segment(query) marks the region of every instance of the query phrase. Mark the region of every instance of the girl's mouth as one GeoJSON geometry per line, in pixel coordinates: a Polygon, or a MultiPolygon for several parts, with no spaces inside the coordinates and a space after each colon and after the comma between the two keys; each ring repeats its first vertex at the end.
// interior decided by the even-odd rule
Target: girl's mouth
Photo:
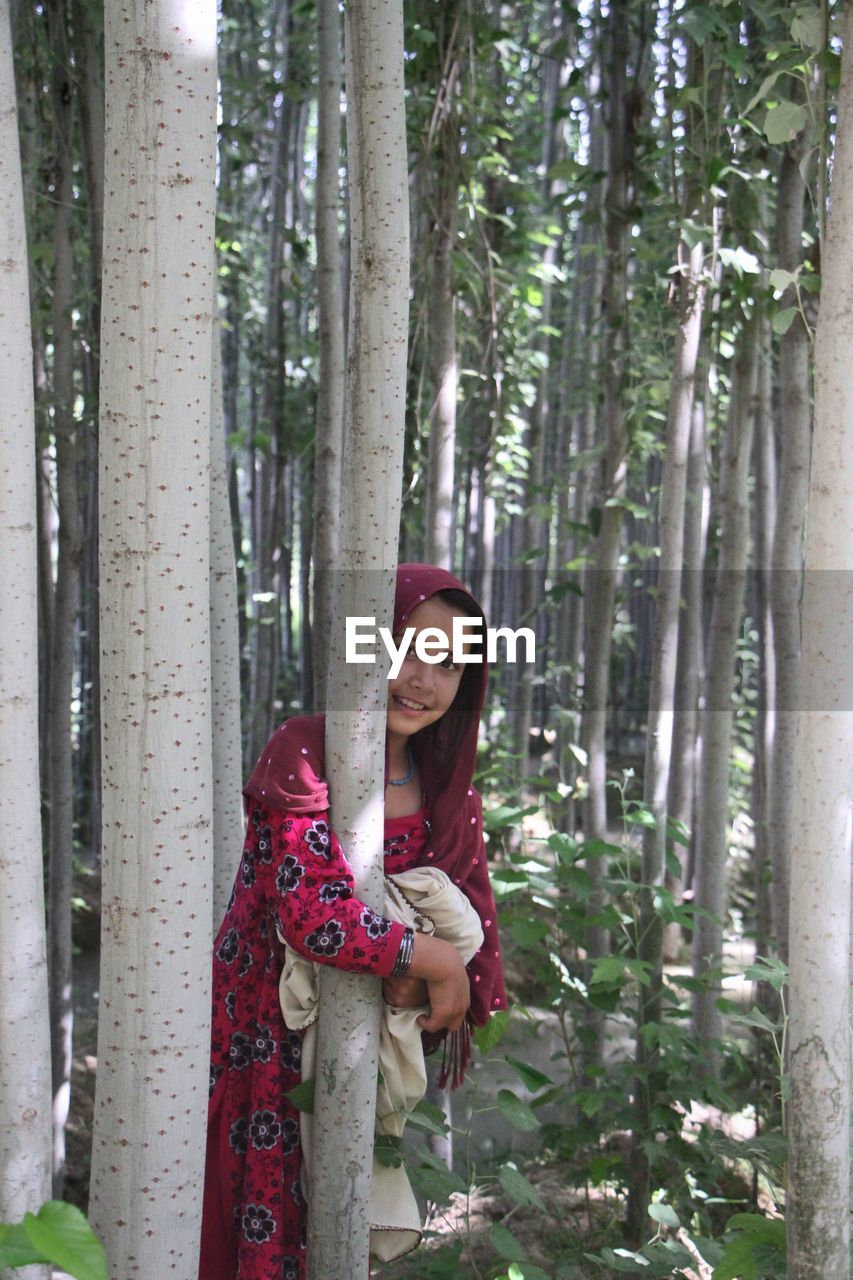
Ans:
{"type": "Polygon", "coordinates": [[[393,695],[393,699],[400,709],[411,715],[419,714],[427,710],[426,706],[413,700],[404,698],[398,695],[393,695]]]}

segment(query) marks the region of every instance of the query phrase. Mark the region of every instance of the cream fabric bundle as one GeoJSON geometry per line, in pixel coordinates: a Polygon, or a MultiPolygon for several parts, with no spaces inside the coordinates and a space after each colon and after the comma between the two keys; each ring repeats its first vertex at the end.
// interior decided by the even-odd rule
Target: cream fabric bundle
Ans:
{"type": "MultiPolygon", "coordinates": [[[[385,916],[391,919],[454,944],[466,965],[484,943],[481,923],[473,906],[443,871],[429,867],[418,867],[385,878],[385,916]]],[[[428,1008],[397,1009],[384,1003],[380,1025],[379,1068],[382,1077],[377,1096],[376,1134],[401,1136],[408,1112],[424,1097],[427,1081],[418,1017],[428,1008]]],[[[374,1156],[372,1193],[370,1202],[371,1252],[381,1261],[388,1261],[414,1249],[421,1242],[421,1223],[416,1201],[404,1168],[382,1165],[374,1156]]],[[[319,992],[319,965],[300,956],[286,944],[286,956],[279,987],[280,1001],[285,1023],[290,1029],[304,1031],[302,1050],[302,1080],[314,1077],[316,1053],[316,1023],[319,992]]],[[[311,1195],[311,1156],[313,1140],[313,1116],[301,1111],[302,1180],[309,1203],[311,1195]]]]}

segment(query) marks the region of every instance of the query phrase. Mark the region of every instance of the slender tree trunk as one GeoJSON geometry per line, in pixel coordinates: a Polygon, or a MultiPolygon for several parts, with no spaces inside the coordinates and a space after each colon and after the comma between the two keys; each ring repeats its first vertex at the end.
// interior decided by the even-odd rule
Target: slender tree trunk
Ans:
{"type": "Polygon", "coordinates": [[[644,1027],[660,1020],[664,956],[662,919],[655,906],[655,894],[664,887],[667,837],[667,803],[673,730],[689,446],[704,293],[702,241],[689,248],[679,240],[679,306],[667,424],[666,444],[660,488],[659,527],[660,550],[645,756],[643,800],[655,823],[643,829],[639,958],[649,964],[649,984],[640,986],[636,1049],[638,1069],[635,1104],[637,1116],[632,1139],[631,1178],[628,1213],[629,1238],[639,1245],[645,1236],[650,1196],[650,1163],[642,1143],[653,1128],[652,1110],[659,1101],[653,1086],[659,1055],[644,1036],[644,1027]]]}
{"type": "Polygon", "coordinates": [[[339,174],[341,146],[341,94],[343,75],[338,0],[318,0],[318,97],[316,202],[315,219],[317,251],[318,373],[314,467],[314,530],[313,539],[314,595],[313,637],[315,706],[325,706],[331,621],[334,611],[335,583],[333,571],[338,558],[341,478],[343,448],[345,349],[343,279],[341,267],[339,174]]]}
{"type": "MultiPolygon", "coordinates": [[[[702,806],[698,813],[695,904],[703,911],[695,919],[693,941],[693,973],[708,976],[708,985],[694,996],[694,1014],[698,1036],[705,1042],[718,1041],[722,1027],[716,1003],[722,987],[719,978],[707,972],[722,964],[724,919],[726,910],[725,883],[731,734],[732,724],[731,691],[736,648],[740,630],[745,589],[748,541],[747,483],[749,472],[757,386],[758,320],[754,315],[743,327],[732,373],[728,420],[720,463],[718,564],[710,626],[704,688],[702,776],[702,806]]],[[[713,1046],[708,1057],[713,1070],[717,1064],[713,1046]]]]}
{"type": "Polygon", "coordinates": [[[227,484],[224,418],[222,398],[219,325],[214,323],[212,357],[213,363],[210,460],[210,608],[213,812],[213,927],[215,933],[224,914],[238,864],[243,841],[243,819],[241,799],[242,776],[238,612],[236,571],[227,484]]]}
{"type": "MultiPolygon", "coordinates": [[[[448,569],[452,568],[454,523],[453,503],[456,447],[457,369],[455,301],[453,282],[453,252],[456,235],[458,188],[458,142],[452,121],[447,121],[441,129],[441,144],[434,159],[436,178],[434,190],[435,220],[429,314],[429,360],[433,399],[431,404],[425,526],[426,536],[425,561],[448,569]]],[[[452,111],[452,102],[447,102],[445,111],[452,111]]]]}
{"type": "MultiPolygon", "coordinates": [[[[584,837],[588,840],[607,840],[606,789],[606,731],[614,599],[623,519],[628,443],[624,397],[627,332],[627,243],[629,198],[633,174],[635,121],[629,129],[626,96],[629,18],[626,0],[613,0],[608,17],[608,50],[607,181],[604,222],[605,260],[602,293],[602,356],[607,375],[604,381],[602,409],[605,451],[596,495],[597,535],[591,548],[592,567],[584,573],[585,659],[581,740],[587,759],[587,793],[583,808],[584,837]]],[[[590,961],[606,953],[606,932],[598,926],[588,929],[587,951],[590,961]]],[[[589,1059],[597,1062],[601,1052],[599,1020],[593,1015],[594,1040],[589,1059]]],[[[600,859],[590,860],[589,872],[596,880],[600,874],[600,859]]]]}
{"type": "MultiPolygon", "coordinates": [[[[391,617],[400,510],[408,325],[409,244],[408,196],[403,79],[403,16],[401,0],[368,0],[346,10],[347,79],[352,268],[348,357],[344,512],[340,616],[363,613],[386,619],[391,617]]],[[[332,1277],[368,1280],[368,1236],[367,1205],[370,1188],[378,1052],[379,982],[326,967],[322,972],[315,1103],[316,1122],[312,1195],[309,1199],[308,1280],[332,1277]]],[[[355,678],[343,660],[343,636],[335,629],[326,730],[326,763],[333,802],[331,817],[353,867],[357,892],[369,903],[382,904],[382,846],[386,684],[382,664],[367,665],[355,678]]]]}
{"type": "Polygon", "coordinates": [[[851,1065],[850,1039],[851,869],[853,834],[853,550],[849,533],[853,527],[853,381],[850,358],[853,341],[850,283],[853,278],[853,245],[849,233],[853,208],[853,7],[849,0],[844,9],[843,64],[815,359],[815,428],[812,451],[803,597],[803,639],[799,721],[795,755],[790,908],[790,1100],[788,1210],[788,1280],[819,1280],[850,1275],[850,1135],[851,1065]]]}
{"type": "Polygon", "coordinates": [[[51,676],[48,715],[48,739],[50,791],[48,798],[49,892],[49,958],[54,1109],[54,1196],[61,1199],[64,1178],[66,1122],[69,1110],[73,1026],[71,909],[72,887],[73,815],[72,739],[71,709],[82,557],[82,529],[78,490],[78,440],[74,411],[73,294],[72,217],[73,213],[72,92],[64,0],[48,0],[45,7],[52,64],[51,93],[53,162],[53,289],[51,303],[51,326],[53,342],[52,382],[59,524],[53,628],[51,635],[51,676]]]}
{"type": "MultiPolygon", "coordinates": [[[[39,781],[36,458],[26,234],[8,0],[0,0],[0,263],[0,315],[0,360],[4,373],[4,411],[0,419],[0,597],[4,602],[4,621],[0,631],[0,935],[0,983],[4,1003],[0,1061],[0,1222],[18,1221],[51,1196],[51,1075],[39,781]]],[[[15,1273],[23,1280],[46,1280],[47,1269],[35,1266],[15,1273]]]]}
{"type": "Polygon", "coordinates": [[[139,5],[118,0],[106,8],[107,166],[102,350],[100,503],[102,690],[104,789],[102,966],[91,1194],[91,1218],[106,1244],[112,1280],[196,1279],[204,1155],[209,1051],[212,771],[210,676],[209,488],[215,188],[216,14],[213,0],[139,5]]]}
{"type": "MultiPolygon", "coordinates": [[[[795,786],[794,763],[800,671],[800,608],[804,523],[808,491],[811,438],[810,355],[808,330],[799,313],[779,343],[779,401],[781,452],[778,502],[773,546],[770,601],[772,612],[776,678],[775,699],[776,713],[769,792],[769,844],[772,860],[772,895],[774,932],[780,956],[787,958],[789,875],[792,806],[795,786]]],[[[801,167],[811,142],[806,132],[784,152],[777,196],[777,243],[779,268],[794,274],[803,263],[803,229],[806,186],[801,167]]],[[[796,303],[796,289],[791,285],[782,297],[785,306],[796,303]]]]}

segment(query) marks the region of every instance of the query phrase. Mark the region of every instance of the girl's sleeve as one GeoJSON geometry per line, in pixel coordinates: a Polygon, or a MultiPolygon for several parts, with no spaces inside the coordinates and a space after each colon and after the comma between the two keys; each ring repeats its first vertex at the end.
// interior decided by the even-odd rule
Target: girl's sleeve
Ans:
{"type": "Polygon", "coordinates": [[[386,978],[394,968],[406,930],[404,925],[387,919],[354,896],[352,873],[339,843],[324,815],[293,815],[271,812],[265,814],[267,829],[260,832],[255,856],[266,860],[267,895],[279,935],[295,951],[307,959],[352,972],[370,972],[386,978]]]}

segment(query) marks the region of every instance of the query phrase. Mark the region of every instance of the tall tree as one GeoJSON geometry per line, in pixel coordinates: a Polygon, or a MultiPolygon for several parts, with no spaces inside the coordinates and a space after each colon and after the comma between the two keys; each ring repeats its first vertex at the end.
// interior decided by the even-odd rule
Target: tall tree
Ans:
{"type": "MultiPolygon", "coordinates": [[[[367,0],[346,10],[347,124],[351,226],[351,277],[346,410],[343,519],[339,617],[369,613],[378,618],[391,618],[399,528],[406,377],[409,269],[408,190],[403,70],[403,13],[401,0],[367,0]]],[[[368,1280],[368,1213],[378,1062],[379,982],[325,967],[321,974],[315,1102],[316,1121],[312,1195],[309,1201],[308,1280],[337,1276],[368,1280]]],[[[353,867],[357,893],[378,908],[383,901],[383,796],[386,690],[382,664],[367,667],[356,684],[343,659],[343,637],[336,627],[333,643],[326,728],[326,759],[334,825],[353,867]]]]}
{"type": "Polygon", "coordinates": [[[341,90],[343,78],[340,19],[337,0],[317,0],[318,47],[317,164],[315,231],[317,251],[318,373],[314,466],[314,508],[313,561],[315,578],[313,632],[316,705],[324,706],[331,623],[335,600],[333,570],[338,556],[342,456],[343,452],[345,352],[343,274],[341,269],[340,216],[341,90]]]}
{"type": "MultiPolygon", "coordinates": [[[[754,312],[742,325],[733,370],[724,440],[720,458],[718,559],[709,631],[702,720],[701,803],[697,815],[695,904],[701,909],[694,922],[693,963],[696,974],[711,973],[721,964],[723,945],[723,922],[726,910],[725,879],[732,716],[731,689],[745,593],[749,529],[747,491],[756,403],[759,324],[754,312]]],[[[693,999],[697,1033],[703,1041],[717,1041],[722,1031],[718,1002],[721,979],[712,976],[693,999]]]]}
{"type": "MultiPolygon", "coordinates": [[[[5,408],[0,423],[0,592],[4,603],[4,620],[0,632],[0,933],[0,981],[4,993],[0,1067],[0,1221],[15,1221],[50,1198],[51,1176],[50,1138],[51,1094],[50,1051],[39,781],[36,505],[36,467],[29,290],[23,194],[8,0],[0,0],[0,264],[0,359],[4,373],[5,408]]],[[[32,1268],[21,1274],[32,1280],[43,1280],[45,1269],[32,1268]]]]}
{"type": "Polygon", "coordinates": [[[196,1274],[209,1054],[209,976],[211,917],[211,745],[209,605],[209,496],[216,88],[216,11],[212,1],[159,0],[143,7],[124,1],[106,10],[106,190],[100,446],[101,693],[104,775],[102,965],[91,1196],[91,1218],[105,1242],[113,1279],[196,1274]]]}
{"type": "Polygon", "coordinates": [[[788,1280],[818,1280],[849,1275],[851,1061],[849,1028],[851,863],[853,859],[853,555],[850,534],[853,523],[853,380],[849,358],[853,341],[850,282],[853,277],[853,245],[849,233],[853,211],[853,2],[844,6],[843,64],[815,359],[815,406],[805,555],[802,666],[794,778],[790,912],[790,1150],[788,1202],[788,1280]]]}

